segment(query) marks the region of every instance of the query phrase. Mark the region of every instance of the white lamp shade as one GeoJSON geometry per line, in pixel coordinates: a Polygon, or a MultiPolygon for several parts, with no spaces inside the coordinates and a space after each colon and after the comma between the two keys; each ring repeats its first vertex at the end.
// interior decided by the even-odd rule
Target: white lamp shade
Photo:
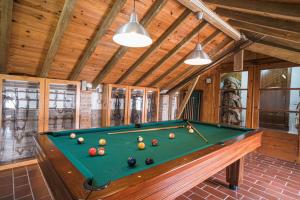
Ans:
{"type": "Polygon", "coordinates": [[[210,58],[204,51],[202,48],[202,46],[198,43],[195,48],[188,56],[184,62],[185,64],[192,65],[206,65],[211,63],[212,62],[210,58]]]}
{"type": "Polygon", "coordinates": [[[144,27],[139,24],[137,18],[137,14],[134,12],[132,12],[130,17],[130,21],[126,24],[119,28],[115,35],[113,36],[113,40],[117,43],[124,46],[131,47],[144,47],[148,46],[152,44],[152,40],[147,32],[144,27]]]}

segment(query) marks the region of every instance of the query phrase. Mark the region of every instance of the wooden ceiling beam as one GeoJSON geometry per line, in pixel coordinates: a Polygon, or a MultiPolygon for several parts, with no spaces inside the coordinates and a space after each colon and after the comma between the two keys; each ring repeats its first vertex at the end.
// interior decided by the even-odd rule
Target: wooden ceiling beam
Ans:
{"type": "Polygon", "coordinates": [[[137,80],[133,85],[137,85],[139,84],[147,78],[164,64],[168,59],[174,55],[179,52],[179,51],[183,46],[191,41],[198,33],[200,31],[205,28],[209,24],[204,21],[203,21],[187,35],[173,48],[161,59],[152,67],[137,80]]]}
{"type": "MultiPolygon", "coordinates": [[[[154,86],[162,80],[168,75],[172,73],[174,71],[180,66],[181,66],[192,51],[194,51],[194,49],[190,52],[175,64],[166,71],[155,80],[153,81],[148,85],[146,86],[154,86]]],[[[202,42],[201,43],[202,47],[205,48],[206,46],[207,45],[217,37],[223,33],[219,30],[216,30],[215,32],[208,37],[202,42]]]]}
{"type": "Polygon", "coordinates": [[[229,23],[235,27],[240,28],[238,29],[246,30],[252,32],[261,34],[269,36],[286,40],[295,42],[300,43],[300,34],[298,33],[294,33],[280,30],[272,29],[274,28],[265,27],[241,21],[229,20],[229,23]]]}
{"type": "Polygon", "coordinates": [[[300,53],[295,51],[290,51],[292,50],[285,48],[280,47],[282,46],[275,45],[270,46],[272,45],[263,44],[262,42],[258,42],[254,44],[253,44],[247,48],[247,50],[265,55],[266,55],[284,60],[295,63],[300,64],[300,53]]]}
{"type": "Polygon", "coordinates": [[[43,77],[47,77],[49,72],[51,68],[51,65],[57,52],[62,38],[71,18],[73,9],[75,4],[77,0],[65,0],[64,6],[59,18],[56,28],[51,40],[50,46],[48,49],[46,56],[39,73],[38,72],[38,76],[43,77]]]}
{"type": "Polygon", "coordinates": [[[269,17],[285,19],[300,22],[300,4],[291,4],[287,3],[275,2],[260,0],[225,0],[227,1],[221,0],[203,0],[204,2],[215,5],[215,6],[220,7],[227,8],[233,10],[255,14],[265,16],[269,16],[269,17]]]}
{"type": "Polygon", "coordinates": [[[91,56],[94,52],[97,47],[100,40],[105,34],[113,22],[116,17],[119,13],[126,2],[126,0],[114,0],[112,7],[108,10],[107,9],[107,14],[104,15],[105,17],[102,22],[100,26],[94,35],[89,42],[87,46],[83,52],[79,60],[76,64],[71,73],[69,76],[70,81],[71,80],[76,80],[79,76],[81,72],[91,56]]]}
{"type": "Polygon", "coordinates": [[[227,9],[223,8],[218,8],[214,11],[221,16],[235,20],[249,23],[253,24],[283,31],[286,31],[294,33],[300,34],[300,23],[292,21],[279,19],[275,19],[270,17],[261,16],[248,13],[245,13],[237,11],[227,9]]]}
{"type": "Polygon", "coordinates": [[[0,34],[0,73],[6,73],[7,71],[7,67],[9,52],[9,46],[11,31],[12,22],[13,2],[15,1],[11,0],[2,0],[1,9],[1,15],[0,34]]]}
{"type": "Polygon", "coordinates": [[[130,76],[132,72],[136,70],[151,54],[155,52],[155,50],[159,48],[164,41],[181,25],[186,18],[192,12],[188,9],[186,9],[166,31],[159,37],[143,55],[139,57],[137,61],[131,66],[128,69],[117,81],[116,83],[119,84],[121,84],[124,80],[130,76]]]}
{"type": "Polygon", "coordinates": [[[203,14],[203,18],[208,22],[214,26],[219,29],[227,35],[237,41],[241,39],[243,37],[242,36],[239,31],[238,31],[220,17],[213,11],[209,8],[200,0],[177,0],[185,6],[190,9],[194,12],[202,12],[203,14]]]}
{"type": "MultiPolygon", "coordinates": [[[[95,87],[104,80],[104,79],[112,70],[121,58],[124,56],[128,49],[128,47],[122,46],[117,50],[117,51],[111,58],[103,68],[98,74],[92,83],[93,85],[93,87],[95,87]]],[[[139,23],[145,27],[147,27],[155,16],[158,14],[165,4],[166,4],[167,0],[156,0],[143,18],[139,23]]]]}
{"type": "MultiPolygon", "coordinates": [[[[226,47],[235,41],[228,37],[227,36],[221,43],[217,45],[217,47],[213,49],[213,50],[209,52],[209,55],[212,56],[212,60],[216,60],[214,59],[216,58],[221,51],[222,53],[224,48],[225,49],[226,47]]],[[[183,79],[193,72],[193,70],[196,68],[193,66],[188,66],[188,69],[179,77],[175,77],[161,88],[165,88],[167,89],[171,87],[172,85],[176,85],[178,83],[183,79]]]]}
{"type": "MultiPolygon", "coordinates": [[[[241,40],[236,44],[231,47],[224,50],[224,52],[220,53],[216,59],[210,64],[200,69],[195,72],[190,76],[184,79],[184,80],[180,82],[169,90],[168,89],[167,94],[171,93],[184,85],[196,77],[213,68],[216,67],[229,57],[233,55],[241,50],[246,48],[255,42],[256,41],[246,40],[241,40]]],[[[255,39],[258,40],[262,38],[260,38],[255,39]]]]}

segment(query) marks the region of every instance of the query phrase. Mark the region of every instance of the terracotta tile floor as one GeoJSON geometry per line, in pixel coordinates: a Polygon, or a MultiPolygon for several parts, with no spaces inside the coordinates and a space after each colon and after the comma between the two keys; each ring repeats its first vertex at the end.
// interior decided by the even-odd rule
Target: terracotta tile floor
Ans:
{"type": "MultiPolygon", "coordinates": [[[[176,200],[203,200],[201,199],[217,200],[224,199],[229,200],[236,199],[249,200],[253,199],[266,200],[280,199],[287,200],[300,200],[300,165],[290,162],[284,161],[267,156],[255,153],[246,156],[244,181],[237,193],[228,189],[225,180],[225,172],[224,170],[176,198],[176,200]]],[[[0,171],[0,200],[25,200],[29,199],[42,200],[51,200],[49,192],[37,165],[31,165],[25,167],[17,168],[10,170],[0,171]]]]}

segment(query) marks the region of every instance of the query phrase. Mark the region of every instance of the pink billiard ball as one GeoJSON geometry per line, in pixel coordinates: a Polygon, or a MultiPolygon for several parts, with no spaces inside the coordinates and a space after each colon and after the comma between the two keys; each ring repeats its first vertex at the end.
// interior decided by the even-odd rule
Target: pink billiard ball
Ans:
{"type": "Polygon", "coordinates": [[[169,135],[169,139],[174,139],[175,138],[175,134],[174,133],[170,133],[169,135]]]}

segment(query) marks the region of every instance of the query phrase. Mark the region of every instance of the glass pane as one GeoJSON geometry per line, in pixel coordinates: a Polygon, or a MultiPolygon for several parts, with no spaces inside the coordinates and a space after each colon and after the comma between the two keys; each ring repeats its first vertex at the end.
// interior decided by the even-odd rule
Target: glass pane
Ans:
{"type": "Polygon", "coordinates": [[[68,129],[74,129],[75,127],[76,119],[75,121],[76,109],[76,86],[74,85],[56,84],[52,84],[50,85],[49,102],[49,131],[54,131],[68,129]]]}
{"type": "Polygon", "coordinates": [[[223,107],[240,108],[246,108],[247,106],[247,90],[221,90],[221,96],[220,101],[221,99],[220,105],[223,107]]]}
{"type": "Polygon", "coordinates": [[[102,104],[102,91],[94,91],[96,92],[92,92],[91,101],[91,127],[101,127],[101,122],[102,104]]]}
{"type": "Polygon", "coordinates": [[[144,90],[140,89],[133,89],[131,90],[130,105],[130,123],[142,123],[143,110],[143,106],[144,90]]]}
{"type": "Polygon", "coordinates": [[[248,87],[248,72],[246,71],[244,72],[239,72],[223,73],[221,76],[220,90],[221,89],[230,89],[228,90],[235,89],[247,89],[248,87]]]}
{"type": "Polygon", "coordinates": [[[110,125],[113,126],[117,126],[125,124],[124,118],[125,114],[125,108],[126,94],[126,90],[125,88],[121,88],[113,87],[111,93],[111,98],[110,103],[111,107],[110,120],[110,125]]]}
{"type": "Polygon", "coordinates": [[[160,104],[159,115],[159,119],[160,121],[164,121],[169,120],[169,95],[160,95],[160,102],[159,106],[160,104]]]}
{"type": "Polygon", "coordinates": [[[179,93],[176,93],[176,94],[172,96],[171,101],[171,114],[170,119],[172,120],[176,119],[178,110],[179,97],[179,93]]]}
{"type": "Polygon", "coordinates": [[[2,102],[2,122],[0,137],[0,163],[10,162],[16,160],[35,156],[35,145],[32,137],[38,133],[38,120],[40,91],[39,90],[39,83],[30,82],[26,81],[4,81],[2,93],[3,97],[2,102]]]}
{"type": "Polygon", "coordinates": [[[246,109],[235,109],[223,107],[221,108],[220,109],[220,122],[226,124],[232,125],[241,126],[245,127],[246,125],[246,109]]]}
{"type": "Polygon", "coordinates": [[[265,70],[261,70],[261,76],[260,87],[263,88],[300,88],[300,81],[299,77],[300,71],[300,67],[294,67],[290,68],[272,69],[265,70]]]}
{"type": "Polygon", "coordinates": [[[157,121],[157,111],[158,113],[157,104],[158,92],[156,91],[147,91],[147,105],[148,103],[147,108],[147,122],[150,122],[157,121]]]}
{"type": "Polygon", "coordinates": [[[291,133],[298,134],[298,132],[297,128],[299,128],[299,115],[295,114],[297,113],[281,112],[272,112],[260,111],[259,116],[259,126],[262,128],[268,128],[280,130],[285,131],[287,131],[291,133]]]}

